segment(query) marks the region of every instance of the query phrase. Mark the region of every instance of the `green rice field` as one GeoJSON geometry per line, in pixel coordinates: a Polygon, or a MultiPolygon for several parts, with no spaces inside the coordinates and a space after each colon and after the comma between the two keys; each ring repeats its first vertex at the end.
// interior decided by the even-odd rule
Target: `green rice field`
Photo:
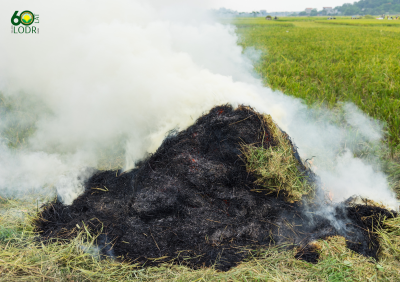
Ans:
{"type": "Polygon", "coordinates": [[[365,26],[370,26],[368,27],[375,26],[399,26],[400,22],[399,20],[384,20],[362,19],[358,20],[344,19],[338,19],[340,20],[336,20],[314,21],[317,23],[329,24],[344,25],[365,26]]]}
{"type": "MultiPolygon", "coordinates": [[[[389,176],[392,189],[400,189],[400,21],[374,20],[352,20],[346,17],[335,20],[315,17],[311,18],[281,18],[277,21],[268,21],[263,18],[240,18],[220,21],[224,24],[235,25],[239,40],[238,44],[245,49],[251,47],[262,52],[260,60],[255,63],[255,70],[266,86],[304,100],[309,106],[318,107],[322,106],[334,109],[342,102],[352,101],[366,114],[381,121],[385,126],[386,133],[379,156],[382,161],[382,167],[389,176]]],[[[335,237],[318,242],[322,258],[316,265],[294,259],[295,250],[288,250],[281,246],[255,251],[253,256],[227,272],[219,272],[212,268],[192,269],[182,266],[166,264],[160,267],[138,268],[134,265],[105,259],[100,261],[95,254],[83,251],[90,249],[95,238],[84,231],[79,238],[73,241],[44,244],[35,240],[32,223],[39,205],[29,200],[13,200],[0,198],[0,281],[212,281],[400,281],[400,218],[387,221],[385,229],[378,230],[381,240],[380,261],[364,257],[347,249],[343,238],[335,237]]]]}
{"type": "MultiPolygon", "coordinates": [[[[400,36],[400,21],[385,21],[396,22],[396,26],[383,26],[372,24],[373,20],[351,20],[297,21],[290,22],[285,19],[281,21],[267,21],[261,17],[250,19],[238,19],[231,22],[238,25],[237,32],[240,37],[240,44],[243,48],[254,47],[263,52],[262,58],[255,68],[266,85],[290,95],[304,99],[308,104],[321,103],[333,108],[340,101],[351,101],[370,116],[387,124],[387,141],[392,148],[397,147],[400,142],[400,36]],[[359,25],[349,25],[350,22],[362,23],[359,25]],[[362,25],[363,21],[370,25],[362,25]]],[[[378,24],[383,21],[375,20],[378,24]]]]}

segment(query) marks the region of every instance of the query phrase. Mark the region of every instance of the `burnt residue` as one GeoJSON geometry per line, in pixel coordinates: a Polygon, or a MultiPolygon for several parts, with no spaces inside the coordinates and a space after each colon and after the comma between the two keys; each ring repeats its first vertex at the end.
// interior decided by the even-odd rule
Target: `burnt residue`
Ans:
{"type": "Polygon", "coordinates": [[[314,264],[318,262],[320,255],[319,249],[317,245],[313,244],[307,244],[307,245],[299,247],[295,256],[296,259],[303,260],[314,264]]]}
{"type": "Polygon", "coordinates": [[[375,231],[378,227],[382,227],[383,219],[397,217],[397,212],[387,210],[380,207],[358,204],[342,203],[334,204],[327,202],[322,207],[320,203],[309,206],[307,210],[300,206],[295,207],[290,210],[283,211],[277,223],[280,227],[277,233],[277,243],[288,243],[297,248],[298,252],[295,257],[315,264],[319,258],[319,253],[314,242],[319,239],[325,239],[332,236],[343,236],[346,240],[346,246],[357,253],[376,259],[378,259],[379,244],[378,237],[375,231]]]}
{"type": "MultiPolygon", "coordinates": [[[[287,243],[304,251],[296,257],[314,262],[319,258],[306,248],[314,240],[335,235],[345,236],[350,249],[368,256],[376,257],[378,242],[372,232],[372,226],[377,226],[383,216],[394,216],[387,211],[376,207],[340,205],[335,208],[335,218],[342,222],[345,228],[339,228],[330,220],[321,215],[310,216],[303,210],[304,203],[288,203],[281,194],[257,193],[261,188],[254,184],[255,176],[248,173],[240,150],[240,144],[251,144],[267,148],[276,144],[263,117],[248,107],[240,107],[235,110],[228,105],[216,107],[197,120],[195,124],[183,131],[171,133],[156,152],[137,165],[135,170],[121,174],[116,171],[98,171],[87,181],[84,193],[68,207],[57,201],[45,205],[35,223],[43,239],[62,238],[72,238],[85,228],[94,233],[100,233],[99,246],[105,245],[103,241],[107,238],[103,254],[111,254],[115,257],[146,265],[156,265],[166,261],[188,265],[192,267],[213,266],[221,270],[227,270],[248,256],[250,251],[272,244],[287,243]]],[[[319,208],[310,205],[308,211],[319,208]]]]}

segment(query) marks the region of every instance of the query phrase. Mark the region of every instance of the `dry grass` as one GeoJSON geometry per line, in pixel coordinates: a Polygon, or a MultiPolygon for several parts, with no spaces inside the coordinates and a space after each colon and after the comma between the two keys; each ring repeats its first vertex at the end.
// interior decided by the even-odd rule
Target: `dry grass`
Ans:
{"type": "Polygon", "coordinates": [[[391,259],[395,259],[400,262],[400,218],[394,218],[385,221],[383,228],[378,229],[377,233],[379,234],[381,244],[380,257],[384,259],[388,258],[391,259]]]}
{"type": "Polygon", "coordinates": [[[312,185],[306,181],[304,175],[298,170],[299,164],[293,153],[293,149],[287,135],[280,130],[269,115],[264,115],[265,120],[271,132],[273,140],[277,142],[276,146],[265,148],[252,145],[242,144],[242,151],[246,159],[246,165],[247,171],[255,174],[258,178],[256,183],[266,188],[259,192],[280,192],[284,193],[288,200],[292,201],[296,201],[301,199],[303,195],[309,194],[315,189],[312,185]]]}
{"type": "Polygon", "coordinates": [[[385,221],[384,227],[377,230],[381,238],[382,247],[379,262],[359,255],[346,248],[344,238],[338,237],[317,241],[322,257],[316,265],[294,259],[295,250],[291,250],[283,246],[277,246],[254,252],[254,256],[250,257],[236,267],[227,272],[220,272],[211,267],[195,270],[179,265],[165,264],[158,267],[141,268],[127,263],[107,259],[99,260],[98,252],[93,243],[94,237],[83,231],[75,240],[55,242],[44,244],[34,238],[38,235],[33,232],[32,221],[36,215],[37,203],[0,199],[0,281],[177,281],[400,281],[400,218],[385,221]]]}
{"type": "Polygon", "coordinates": [[[268,248],[259,252],[228,272],[219,272],[212,268],[205,268],[194,270],[184,266],[165,264],[159,267],[139,268],[135,265],[111,260],[100,260],[92,243],[94,238],[83,232],[75,240],[43,244],[36,241],[31,222],[35,214],[36,207],[35,203],[6,200],[2,199],[0,203],[2,212],[0,218],[2,224],[0,234],[0,281],[400,281],[399,252],[399,231],[400,219],[390,220],[386,223],[390,228],[382,232],[385,244],[382,251],[383,258],[379,263],[355,253],[346,248],[343,237],[334,237],[327,240],[321,240],[317,243],[321,252],[321,261],[315,265],[294,259],[295,250],[290,250],[282,246],[268,248]]]}

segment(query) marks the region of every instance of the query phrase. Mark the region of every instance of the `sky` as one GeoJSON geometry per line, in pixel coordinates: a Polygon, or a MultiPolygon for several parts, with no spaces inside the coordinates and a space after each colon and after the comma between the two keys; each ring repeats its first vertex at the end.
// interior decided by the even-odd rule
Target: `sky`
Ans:
{"type": "Polygon", "coordinates": [[[345,3],[352,3],[355,1],[331,0],[305,0],[301,1],[297,0],[282,0],[278,1],[266,0],[245,0],[247,1],[239,0],[215,0],[209,2],[210,8],[217,8],[224,7],[229,9],[236,10],[242,12],[247,12],[263,10],[267,10],[268,12],[283,11],[302,11],[306,8],[317,8],[318,10],[322,10],[322,7],[334,7],[343,5],[345,3]]]}

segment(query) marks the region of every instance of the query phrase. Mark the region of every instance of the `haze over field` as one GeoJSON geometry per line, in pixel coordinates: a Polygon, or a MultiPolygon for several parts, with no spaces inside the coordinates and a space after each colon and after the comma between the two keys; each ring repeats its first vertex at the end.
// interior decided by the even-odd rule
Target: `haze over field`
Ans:
{"type": "Polygon", "coordinates": [[[223,7],[239,11],[248,12],[262,10],[267,10],[268,12],[275,11],[302,11],[306,8],[315,8],[322,11],[322,7],[334,7],[343,5],[344,3],[348,3],[348,1],[338,0],[323,0],[325,1],[313,0],[297,1],[293,0],[273,1],[252,0],[248,1],[242,1],[236,0],[232,1],[226,0],[218,0],[213,2],[212,6],[210,7],[217,8],[223,7]]]}
{"type": "MultiPolygon", "coordinates": [[[[298,1],[292,0],[275,1],[253,0],[246,1],[234,0],[207,0],[205,1],[195,1],[189,5],[196,5],[197,7],[218,9],[223,7],[229,9],[236,10],[242,12],[249,12],[263,10],[267,10],[268,12],[275,11],[302,11],[306,8],[315,8],[321,11],[323,7],[334,7],[343,5],[344,3],[348,3],[348,1],[338,0],[323,0],[325,1],[311,0],[298,1]]],[[[175,0],[167,2],[169,6],[172,4],[178,7],[187,5],[191,1],[183,0],[175,0]]],[[[158,5],[165,1],[158,1],[156,0],[152,2],[158,5]]]]}
{"type": "MultiPolygon", "coordinates": [[[[123,143],[127,169],[134,167],[134,163],[156,150],[167,133],[174,128],[184,129],[215,105],[228,103],[249,105],[261,112],[271,114],[273,118],[293,139],[303,158],[317,156],[315,163],[325,188],[334,192],[335,200],[342,200],[354,194],[358,194],[395,206],[394,194],[389,190],[385,175],[353,156],[349,148],[340,157],[335,156],[350,139],[347,130],[329,123],[331,113],[325,112],[326,118],[314,123],[310,120],[307,108],[301,101],[264,87],[259,79],[254,76],[252,62],[259,60],[260,52],[251,48],[244,51],[237,44],[238,38],[233,27],[214,22],[201,7],[210,8],[198,2],[190,5],[174,1],[169,5],[159,1],[121,1],[75,1],[55,2],[45,1],[8,3],[0,11],[0,18],[9,19],[15,11],[29,10],[40,15],[40,35],[11,34],[7,25],[0,26],[1,42],[8,42],[0,45],[0,90],[6,98],[30,97],[31,102],[22,105],[23,118],[6,111],[1,112],[8,118],[0,120],[3,142],[0,148],[0,195],[22,194],[31,189],[42,190],[44,186],[54,186],[67,205],[83,190],[77,178],[84,179],[87,175],[86,167],[97,165],[100,153],[117,143],[123,143]],[[27,148],[15,152],[6,146],[5,131],[11,125],[8,121],[18,119],[29,124],[31,115],[37,115],[36,130],[29,140],[27,148]],[[328,158],[330,166],[320,167],[328,158]]],[[[346,122],[359,132],[354,142],[378,142],[382,136],[381,127],[350,103],[343,106],[346,122]]]]}

